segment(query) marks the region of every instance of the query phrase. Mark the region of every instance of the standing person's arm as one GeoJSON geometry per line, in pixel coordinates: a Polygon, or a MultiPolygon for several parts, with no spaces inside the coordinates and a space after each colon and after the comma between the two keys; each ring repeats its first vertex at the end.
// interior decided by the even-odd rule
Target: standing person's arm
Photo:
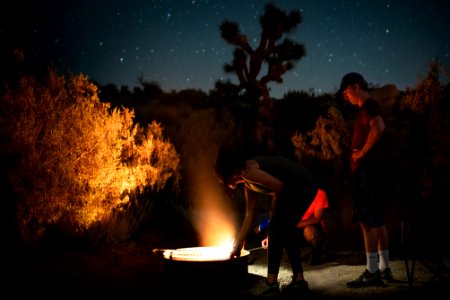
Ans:
{"type": "Polygon", "coordinates": [[[358,151],[353,151],[352,156],[353,160],[356,160],[364,156],[375,144],[378,141],[382,134],[385,128],[385,125],[382,117],[380,116],[374,116],[370,121],[370,130],[365,143],[362,149],[358,151]]]}

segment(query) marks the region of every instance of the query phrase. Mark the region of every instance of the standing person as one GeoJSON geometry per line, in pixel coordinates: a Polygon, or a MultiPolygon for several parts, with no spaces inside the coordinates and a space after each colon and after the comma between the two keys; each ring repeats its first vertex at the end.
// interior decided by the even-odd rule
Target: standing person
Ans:
{"type": "Polygon", "coordinates": [[[288,297],[303,295],[309,291],[308,283],[304,278],[299,241],[296,237],[297,227],[301,217],[318,194],[318,184],[309,170],[296,162],[281,156],[259,156],[247,159],[235,152],[225,151],[220,152],[217,159],[215,172],[219,180],[233,190],[240,183],[244,183],[244,190],[246,203],[245,216],[239,232],[235,240],[230,257],[238,257],[245,244],[247,236],[251,232],[257,206],[258,194],[270,195],[269,213],[270,221],[267,230],[270,241],[267,253],[268,268],[267,277],[263,279],[249,291],[252,296],[267,297],[277,297],[281,295],[288,297]],[[282,287],[280,292],[278,276],[284,249],[291,266],[293,275],[291,283],[282,287]]]}
{"type": "Polygon", "coordinates": [[[378,193],[383,189],[379,185],[380,179],[384,177],[377,169],[380,163],[377,159],[380,154],[380,143],[385,127],[381,107],[369,94],[367,82],[361,74],[353,72],[343,76],[339,90],[335,96],[343,96],[349,103],[358,107],[359,111],[353,125],[352,151],[350,160],[353,194],[353,220],[359,223],[363,234],[366,257],[366,270],[355,280],[347,283],[348,287],[357,288],[361,287],[382,285],[393,280],[393,276],[389,267],[389,255],[388,234],[385,224],[384,217],[383,200],[378,193]]]}

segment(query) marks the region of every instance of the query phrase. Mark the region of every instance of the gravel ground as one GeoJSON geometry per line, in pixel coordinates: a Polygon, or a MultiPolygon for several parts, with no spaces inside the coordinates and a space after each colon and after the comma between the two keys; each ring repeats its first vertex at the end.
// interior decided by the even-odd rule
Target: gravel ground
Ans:
{"type": "MultiPolygon", "coordinates": [[[[237,274],[229,274],[225,272],[218,272],[212,267],[201,273],[191,271],[176,275],[167,271],[167,262],[160,253],[156,254],[152,251],[166,244],[190,247],[191,243],[190,235],[185,226],[180,226],[171,231],[159,232],[157,226],[152,226],[153,230],[136,241],[102,250],[84,249],[83,245],[66,245],[61,247],[60,243],[27,248],[10,246],[2,248],[6,251],[2,265],[3,277],[1,283],[4,294],[13,299],[24,298],[66,299],[97,296],[103,299],[107,297],[145,297],[151,299],[228,299],[244,300],[246,291],[255,283],[266,275],[266,253],[264,249],[251,250],[244,264],[246,270],[237,274]],[[179,241],[175,243],[172,237],[179,237],[179,241]]],[[[402,297],[428,297],[432,299],[448,298],[450,291],[449,261],[436,253],[439,248],[427,243],[423,244],[425,249],[435,251],[433,255],[427,255],[416,261],[412,285],[408,284],[404,255],[394,245],[391,251],[390,266],[396,281],[383,287],[348,289],[345,284],[359,276],[365,268],[365,257],[360,248],[363,240],[355,234],[347,235],[330,234],[324,263],[317,266],[311,266],[304,262],[304,274],[312,293],[306,299],[398,299],[402,297]],[[439,275],[434,274],[433,270],[440,270],[439,275]]],[[[290,269],[284,256],[279,276],[280,285],[289,283],[291,279],[290,269]]],[[[249,240],[248,249],[254,249],[260,247],[260,239],[249,240]]],[[[306,261],[309,249],[305,248],[301,250],[306,261]]],[[[393,245],[399,240],[395,234],[392,237],[393,245]]],[[[408,260],[408,266],[412,266],[412,260],[408,260]]],[[[449,253],[443,250],[439,253],[449,253]]]]}
{"type": "MultiPolygon", "coordinates": [[[[342,252],[340,253],[335,253],[327,258],[324,263],[318,266],[311,266],[304,262],[304,274],[305,278],[308,282],[312,295],[316,298],[365,298],[376,299],[397,298],[400,296],[433,295],[433,297],[447,297],[450,290],[449,282],[449,269],[445,267],[442,260],[442,265],[433,265],[433,261],[416,261],[414,271],[413,283],[409,286],[405,260],[397,258],[391,259],[390,265],[395,281],[383,287],[373,287],[354,289],[346,288],[346,282],[356,279],[365,269],[364,253],[359,253],[342,252]],[[439,267],[443,268],[439,278],[432,272],[432,267],[436,268],[439,267]]],[[[265,252],[258,250],[253,252],[255,264],[249,266],[249,273],[264,277],[266,274],[265,252]]],[[[280,285],[290,283],[292,275],[287,261],[284,257],[279,277],[280,285]]],[[[410,271],[412,266],[412,260],[407,261],[410,271]]],[[[303,252],[307,253],[308,249],[303,252]]]]}
{"type": "MultiPolygon", "coordinates": [[[[266,250],[252,250],[248,256],[248,271],[238,276],[207,271],[200,274],[188,272],[176,276],[167,271],[167,264],[163,257],[154,254],[150,249],[128,244],[128,247],[98,253],[63,249],[37,249],[17,252],[8,260],[10,269],[4,269],[7,275],[3,281],[4,291],[13,298],[31,297],[44,297],[48,299],[75,298],[88,296],[109,297],[120,297],[144,296],[153,299],[176,299],[180,298],[199,299],[246,299],[245,292],[253,284],[266,275],[266,250]]],[[[327,257],[324,263],[318,266],[311,266],[304,264],[305,277],[309,284],[311,294],[307,299],[396,299],[400,297],[417,296],[430,297],[434,299],[447,298],[450,290],[449,270],[442,260],[416,261],[413,286],[408,285],[404,260],[395,257],[391,259],[390,266],[396,281],[384,287],[376,287],[356,289],[350,289],[345,286],[346,282],[355,279],[365,268],[363,253],[336,252],[327,257]],[[429,267],[440,267],[442,272],[440,276],[436,276],[429,267]]],[[[280,285],[288,283],[291,279],[290,269],[284,257],[279,277],[280,285]]],[[[309,250],[303,250],[306,255],[309,250]]]]}

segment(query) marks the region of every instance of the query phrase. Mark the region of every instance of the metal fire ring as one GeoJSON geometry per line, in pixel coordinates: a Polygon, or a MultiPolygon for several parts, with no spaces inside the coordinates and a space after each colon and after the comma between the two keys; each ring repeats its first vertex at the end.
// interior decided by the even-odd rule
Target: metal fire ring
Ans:
{"type": "MultiPolygon", "coordinates": [[[[169,249],[164,251],[163,254],[164,258],[169,260],[186,261],[221,261],[230,260],[230,249],[221,247],[188,247],[190,248],[169,249]]],[[[247,250],[241,250],[241,257],[249,255],[250,252],[247,250]]]]}

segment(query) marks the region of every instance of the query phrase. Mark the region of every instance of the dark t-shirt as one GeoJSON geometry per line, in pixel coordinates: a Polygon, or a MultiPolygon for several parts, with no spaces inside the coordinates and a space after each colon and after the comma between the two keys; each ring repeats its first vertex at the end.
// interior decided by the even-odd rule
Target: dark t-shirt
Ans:
{"type": "MultiPolygon", "coordinates": [[[[258,162],[260,169],[268,173],[277,178],[284,183],[283,188],[278,197],[276,211],[280,212],[281,210],[284,216],[288,216],[297,222],[307,209],[314,199],[318,190],[318,184],[315,177],[313,175],[307,168],[296,162],[281,156],[260,156],[252,158],[252,159],[258,162]]],[[[264,188],[260,185],[256,191],[253,187],[257,186],[246,183],[247,188],[260,193],[264,193],[264,188]]]]}

